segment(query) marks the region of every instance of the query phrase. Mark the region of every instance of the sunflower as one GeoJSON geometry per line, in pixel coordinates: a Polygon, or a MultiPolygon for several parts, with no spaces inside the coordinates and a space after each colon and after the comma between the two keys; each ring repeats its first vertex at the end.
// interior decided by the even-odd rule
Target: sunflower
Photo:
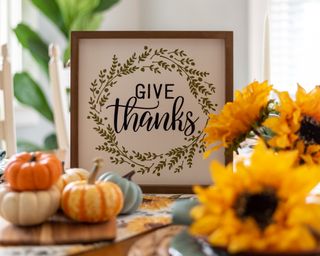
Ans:
{"type": "Polygon", "coordinates": [[[191,214],[195,220],[190,229],[192,234],[204,237],[213,245],[219,247],[226,247],[232,253],[243,251],[270,251],[275,252],[312,250],[318,245],[314,233],[320,231],[320,204],[306,204],[306,198],[310,191],[320,181],[320,167],[313,165],[295,167],[298,151],[283,151],[276,153],[260,142],[255,148],[249,165],[242,162],[237,163],[235,173],[231,164],[225,167],[214,160],[211,166],[211,174],[215,184],[206,188],[194,187],[201,204],[192,209],[191,214]]]}
{"type": "Polygon", "coordinates": [[[268,107],[268,97],[272,88],[266,80],[264,83],[253,82],[243,89],[242,92],[238,91],[236,92],[234,101],[225,104],[220,114],[210,114],[207,126],[204,130],[206,134],[204,140],[208,146],[211,144],[215,144],[205,152],[205,157],[208,157],[212,151],[222,147],[229,148],[236,151],[240,143],[246,139],[253,128],[262,122],[265,118],[264,110],[268,107]]]}
{"type": "Polygon", "coordinates": [[[298,149],[299,151],[300,161],[310,163],[320,164],[320,91],[320,87],[316,87],[308,93],[300,86],[298,85],[296,96],[296,100],[291,99],[288,92],[278,92],[280,103],[277,109],[279,113],[278,117],[274,116],[267,119],[263,124],[264,125],[272,130],[276,135],[268,141],[268,144],[273,147],[279,149],[298,149]]]}

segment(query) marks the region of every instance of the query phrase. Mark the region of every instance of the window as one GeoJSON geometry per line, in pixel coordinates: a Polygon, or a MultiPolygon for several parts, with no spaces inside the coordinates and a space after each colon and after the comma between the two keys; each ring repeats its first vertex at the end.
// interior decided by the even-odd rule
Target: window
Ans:
{"type": "Polygon", "coordinates": [[[300,83],[306,90],[310,90],[316,85],[320,85],[320,14],[320,0],[271,0],[270,9],[270,17],[271,35],[270,39],[271,51],[271,79],[276,88],[283,90],[287,90],[291,93],[295,93],[297,83],[300,83]]]}
{"type": "Polygon", "coordinates": [[[11,61],[12,69],[13,73],[21,69],[22,61],[22,49],[16,39],[14,34],[12,30],[21,20],[22,16],[21,5],[21,0],[0,0],[0,45],[7,43],[9,48],[10,58],[15,61],[11,61]]]}
{"type": "MultiPolygon", "coordinates": [[[[21,71],[22,67],[22,48],[12,30],[16,25],[22,21],[22,0],[0,0],[0,45],[4,44],[8,44],[9,51],[10,61],[12,69],[12,75],[17,72],[21,71]]],[[[38,116],[32,110],[21,105],[16,101],[14,103],[15,108],[15,112],[16,118],[15,117],[16,126],[18,129],[18,136],[19,134],[19,128],[23,128],[27,126],[31,126],[38,122],[38,116]]]]}

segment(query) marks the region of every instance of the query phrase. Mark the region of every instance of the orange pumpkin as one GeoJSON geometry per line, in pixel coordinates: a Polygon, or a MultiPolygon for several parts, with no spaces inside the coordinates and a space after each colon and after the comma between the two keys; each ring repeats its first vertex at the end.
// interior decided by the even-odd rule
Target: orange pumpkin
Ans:
{"type": "Polygon", "coordinates": [[[119,186],[111,182],[95,181],[96,176],[99,170],[102,161],[98,159],[94,163],[94,168],[90,175],[88,180],[76,181],[69,183],[63,190],[61,201],[61,206],[65,214],[72,219],[77,221],[93,223],[102,222],[106,221],[118,215],[123,207],[123,195],[119,186]]]}
{"type": "Polygon", "coordinates": [[[9,184],[13,190],[21,191],[36,190],[46,190],[50,188],[53,184],[57,182],[62,172],[62,166],[61,162],[55,155],[39,152],[28,153],[24,152],[19,154],[13,155],[10,159],[8,164],[5,169],[4,174],[5,179],[9,184]]]}
{"type": "Polygon", "coordinates": [[[60,178],[56,184],[60,191],[62,192],[65,186],[70,183],[74,181],[87,180],[89,175],[89,173],[87,170],[80,168],[72,168],[64,171],[63,175],[60,178]]]}

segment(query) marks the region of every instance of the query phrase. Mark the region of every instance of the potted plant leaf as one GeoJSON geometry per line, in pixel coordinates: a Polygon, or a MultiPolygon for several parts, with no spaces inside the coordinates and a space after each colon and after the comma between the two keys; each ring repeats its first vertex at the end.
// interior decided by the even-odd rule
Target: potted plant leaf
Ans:
{"type": "MultiPolygon", "coordinates": [[[[49,58],[48,51],[48,44],[39,31],[35,31],[27,24],[23,22],[17,25],[13,30],[18,40],[26,51],[27,50],[46,76],[47,79],[41,87],[29,72],[23,71],[14,74],[14,94],[16,99],[22,104],[30,107],[51,123],[55,122],[54,121],[53,113],[51,107],[44,91],[49,86],[48,77],[49,74],[48,69],[49,58]]],[[[48,1],[42,0],[30,0],[29,2],[41,12],[46,17],[52,22],[58,31],[62,34],[68,46],[64,49],[63,60],[66,64],[70,57],[70,33],[74,30],[95,30],[99,28],[103,19],[104,12],[120,1],[118,0],[81,0],[77,1],[71,0],[52,0],[48,1]]],[[[18,140],[18,151],[52,150],[57,148],[56,133],[51,133],[46,136],[42,145],[37,145],[30,141],[22,140],[18,140]]]]}

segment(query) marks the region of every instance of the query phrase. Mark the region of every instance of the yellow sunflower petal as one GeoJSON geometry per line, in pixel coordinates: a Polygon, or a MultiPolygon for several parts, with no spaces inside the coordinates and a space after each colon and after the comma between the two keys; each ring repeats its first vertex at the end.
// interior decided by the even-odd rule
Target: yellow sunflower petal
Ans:
{"type": "Polygon", "coordinates": [[[287,92],[277,92],[280,100],[280,105],[276,109],[281,114],[277,117],[273,116],[268,118],[263,124],[265,126],[271,129],[276,135],[268,142],[270,146],[278,148],[291,148],[297,140],[299,138],[296,134],[299,129],[300,129],[301,111],[299,107],[291,98],[287,92]]]}
{"type": "Polygon", "coordinates": [[[228,245],[228,251],[231,253],[235,253],[247,250],[249,248],[250,248],[252,243],[255,243],[255,239],[249,234],[243,233],[243,234],[236,236],[233,237],[228,245]]]}
{"type": "Polygon", "coordinates": [[[297,160],[298,155],[298,151],[285,151],[276,153],[274,150],[270,149],[267,148],[263,141],[260,140],[258,144],[256,146],[251,158],[252,164],[256,168],[260,166],[262,170],[265,169],[270,169],[270,162],[276,162],[278,158],[279,159],[283,160],[282,161],[271,167],[274,169],[276,168],[275,172],[279,172],[283,171],[287,172],[287,170],[294,166],[297,160]]]}
{"type": "Polygon", "coordinates": [[[205,215],[206,211],[205,207],[202,205],[198,205],[192,208],[190,213],[191,217],[195,219],[199,219],[203,217],[205,215]]]}
{"type": "Polygon", "coordinates": [[[217,216],[206,215],[195,222],[191,225],[190,231],[192,234],[203,235],[208,235],[212,233],[220,223],[220,218],[217,216]]]}
{"type": "Polygon", "coordinates": [[[210,169],[212,181],[216,182],[215,183],[223,186],[224,184],[230,180],[230,175],[233,175],[232,166],[231,164],[226,167],[218,162],[219,161],[212,161],[210,165],[210,169]]]}
{"type": "Polygon", "coordinates": [[[208,238],[209,243],[210,243],[215,246],[223,247],[227,247],[227,246],[229,242],[229,235],[222,230],[222,229],[218,229],[214,231],[208,238]]]}
{"type": "Polygon", "coordinates": [[[313,118],[319,122],[320,120],[320,100],[319,102],[320,94],[320,86],[316,86],[313,90],[311,90],[308,94],[299,84],[298,87],[296,95],[296,100],[297,104],[300,108],[302,113],[307,116],[309,116],[313,118]]]}
{"type": "Polygon", "coordinates": [[[307,228],[303,226],[294,226],[281,231],[281,233],[278,233],[274,238],[274,244],[271,245],[272,249],[276,251],[290,252],[291,251],[297,252],[301,251],[312,250],[316,248],[317,247],[317,243],[316,239],[315,239],[307,228]],[[278,238],[281,237],[281,239],[278,238]]]}
{"type": "Polygon", "coordinates": [[[308,227],[312,227],[315,231],[320,232],[320,221],[319,223],[320,215],[320,209],[319,205],[315,204],[309,204],[305,206],[299,206],[292,209],[289,217],[287,220],[287,225],[291,226],[295,226],[301,224],[305,224],[307,228],[308,227]]]}
{"type": "Polygon", "coordinates": [[[289,96],[288,92],[277,92],[280,100],[280,104],[277,108],[279,115],[278,117],[269,117],[264,123],[264,125],[272,130],[276,135],[268,141],[269,145],[275,148],[284,150],[291,149],[298,149],[299,153],[300,163],[305,162],[309,164],[320,164],[320,150],[314,150],[314,146],[320,146],[316,142],[318,138],[309,138],[310,134],[306,136],[300,133],[302,125],[311,121],[315,125],[317,125],[320,130],[320,87],[316,86],[312,91],[307,92],[298,84],[295,101],[289,96]]]}
{"type": "Polygon", "coordinates": [[[205,129],[206,136],[204,139],[207,145],[208,149],[205,154],[206,158],[214,150],[218,149],[221,145],[226,148],[232,145],[239,138],[249,132],[252,128],[253,124],[259,120],[261,110],[267,105],[269,96],[272,86],[266,81],[262,83],[254,82],[250,84],[241,91],[237,91],[235,94],[235,100],[224,105],[224,106],[220,114],[213,114],[209,115],[208,123],[205,129]]]}
{"type": "Polygon", "coordinates": [[[293,170],[291,169],[291,173],[285,177],[282,181],[281,187],[279,190],[279,196],[288,198],[289,203],[296,201],[300,199],[305,199],[312,189],[319,183],[320,179],[320,167],[315,165],[311,166],[304,166],[298,167],[293,170]]]}

